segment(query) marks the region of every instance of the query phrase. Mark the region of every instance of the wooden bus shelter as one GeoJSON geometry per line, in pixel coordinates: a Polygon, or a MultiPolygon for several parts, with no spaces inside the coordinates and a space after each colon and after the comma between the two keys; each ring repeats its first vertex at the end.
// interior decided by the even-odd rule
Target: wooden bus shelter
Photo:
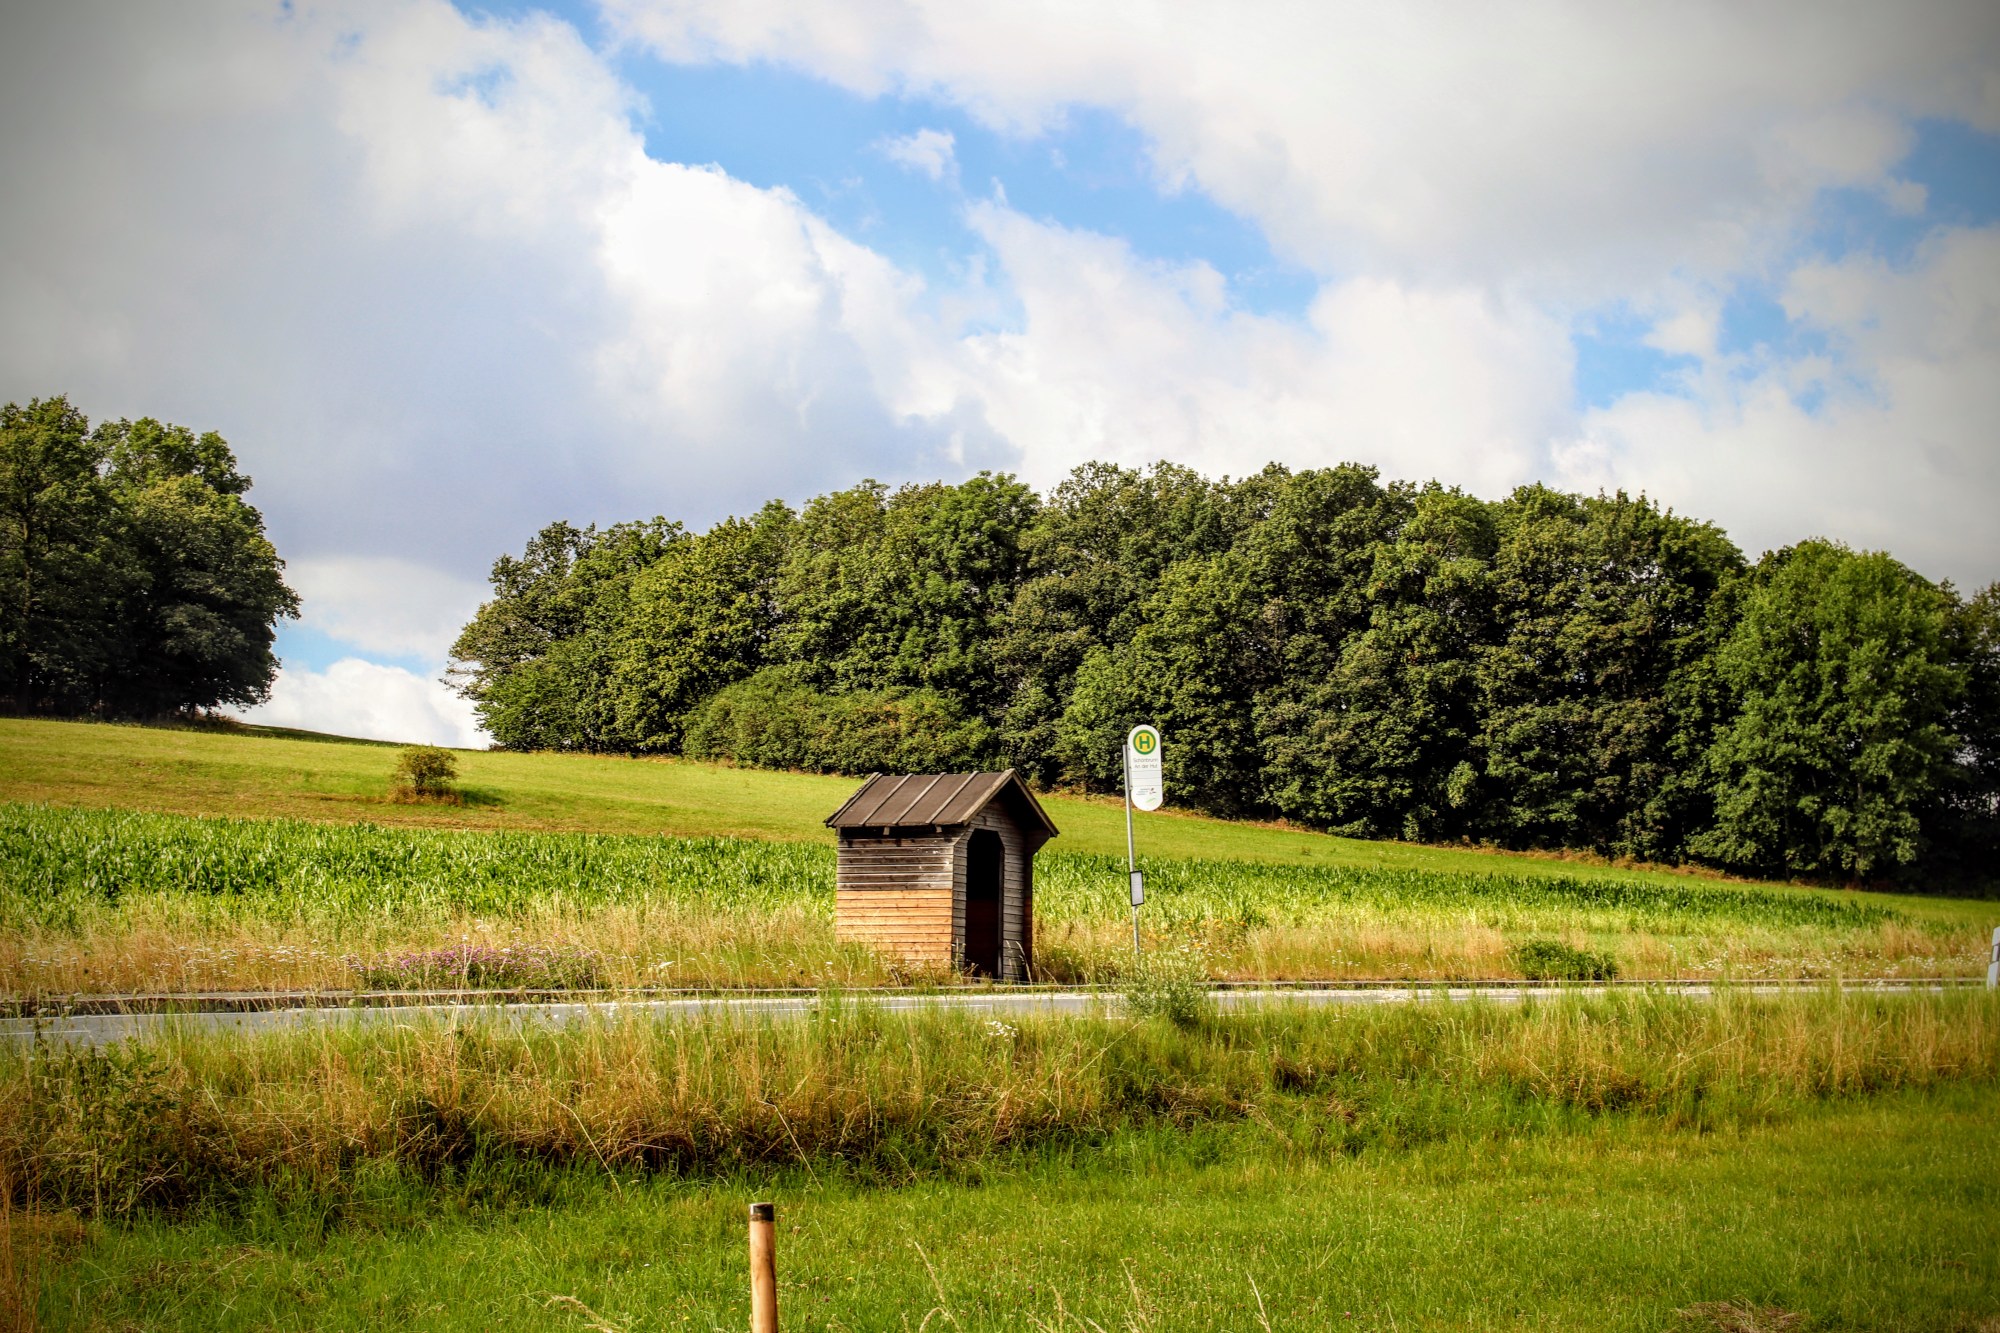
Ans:
{"type": "Polygon", "coordinates": [[[1058,830],[1013,769],[996,773],[871,775],[858,791],[824,822],[838,834],[836,934],[840,940],[866,943],[914,963],[968,969],[980,976],[1027,981],[1032,970],[1033,857],[1058,830]]]}

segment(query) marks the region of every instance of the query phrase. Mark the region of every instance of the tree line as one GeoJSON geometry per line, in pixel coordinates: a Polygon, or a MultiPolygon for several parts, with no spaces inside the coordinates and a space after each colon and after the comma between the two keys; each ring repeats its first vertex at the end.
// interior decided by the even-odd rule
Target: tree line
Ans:
{"type": "Polygon", "coordinates": [[[1005,474],[892,489],[871,480],[792,509],[779,502],[697,533],[660,518],[599,529],[554,522],[492,567],[492,594],[454,644],[451,676],[502,747],[680,755],[822,771],[929,771],[1013,765],[1044,785],[1115,792],[1123,734],[1142,719],[1165,730],[1167,780],[1176,802],[1231,816],[1279,817],[1346,834],[1596,850],[1607,855],[1848,882],[1987,873],[2000,833],[2000,587],[1966,598],[1883,555],[1810,540],[1749,562],[1719,528],[1623,494],[1587,497],[1529,485],[1494,503],[1433,483],[1386,482],[1362,465],[1214,480],[1166,463],[1141,471],[1090,463],[1043,497],[1005,474]]]}
{"type": "Polygon", "coordinates": [[[299,604],[257,510],[244,498],[251,486],[223,437],[145,418],[91,423],[64,395],[0,407],[0,707],[15,712],[144,718],[265,700],[278,665],[272,649],[276,619],[298,614],[299,604]]]}

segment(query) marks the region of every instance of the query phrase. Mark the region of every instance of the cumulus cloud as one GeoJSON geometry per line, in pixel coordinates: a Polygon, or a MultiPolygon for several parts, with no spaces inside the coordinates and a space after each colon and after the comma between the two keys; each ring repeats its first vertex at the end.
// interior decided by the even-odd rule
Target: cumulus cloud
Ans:
{"type": "Polygon", "coordinates": [[[1573,426],[1567,408],[1571,352],[1566,330],[1543,314],[1462,286],[1420,288],[1368,277],[1324,287],[1303,323],[1247,313],[1230,304],[1221,276],[1208,266],[1146,263],[1115,239],[1040,223],[996,205],[981,205],[974,220],[997,254],[1025,313],[1020,330],[968,337],[964,375],[977,385],[995,429],[1023,445],[1028,475],[1051,480],[1084,458],[1139,464],[1164,456],[1216,472],[1244,473],[1274,459],[1305,467],[1354,460],[1377,463],[1393,475],[1439,475],[1491,493],[1531,478],[1548,444],[1573,426]]]}
{"type": "Polygon", "coordinates": [[[334,663],[323,672],[288,667],[281,669],[268,702],[236,713],[245,720],[265,725],[306,729],[338,735],[406,743],[426,743],[459,748],[484,748],[488,743],[469,704],[441,684],[404,669],[350,657],[334,663]]]}
{"type": "Polygon", "coordinates": [[[1933,0],[1918,13],[1858,0],[1838,4],[1626,6],[1554,0],[1523,6],[1330,4],[1253,7],[1203,0],[1163,7],[1142,0],[973,7],[944,0],[835,0],[803,7],[776,0],[608,0],[619,30],[674,60],[780,61],[867,94],[894,91],[954,101],[990,125],[1027,134],[1058,124],[1072,105],[1110,107],[1149,134],[1162,183],[1190,182],[1260,223],[1294,257],[1333,273],[1361,266],[1418,278],[1535,278],[1554,289],[1591,293],[1687,267],[1731,267],[1829,185],[1878,186],[1907,145],[1910,116],[1951,114],[2000,130],[2000,82],[1990,68],[2000,41],[2000,12],[1981,0],[1933,0]]]}
{"type": "Polygon", "coordinates": [[[304,625],[363,651],[443,665],[452,641],[490,591],[484,584],[411,561],[387,556],[333,555],[290,561],[286,580],[302,596],[304,625]]]}
{"type": "Polygon", "coordinates": [[[906,136],[894,136],[878,141],[876,148],[892,161],[937,181],[956,177],[955,137],[952,133],[924,127],[906,136]]]}
{"type": "Polygon", "coordinates": [[[1864,257],[1805,265],[1792,274],[1782,300],[1792,318],[1822,336],[1826,349],[1789,355],[1707,353],[1689,394],[1634,394],[1588,417],[1576,442],[1558,452],[1572,483],[1631,485],[1722,524],[1753,552],[1818,534],[1891,551],[1924,571],[1977,587],[2000,576],[2000,527],[1992,520],[2000,490],[2000,456],[1990,428],[2000,411],[2000,268],[2000,229],[1956,229],[1930,239],[1907,268],[1864,257]]]}

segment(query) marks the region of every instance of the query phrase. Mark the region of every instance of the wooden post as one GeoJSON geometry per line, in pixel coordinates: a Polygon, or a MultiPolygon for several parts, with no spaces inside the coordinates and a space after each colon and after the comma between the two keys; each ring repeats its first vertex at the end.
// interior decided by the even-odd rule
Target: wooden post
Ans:
{"type": "Polygon", "coordinates": [[[750,1204],[748,1229],[751,1299],[751,1333],[778,1333],[777,1297],[775,1269],[775,1207],[771,1202],[750,1204]]]}

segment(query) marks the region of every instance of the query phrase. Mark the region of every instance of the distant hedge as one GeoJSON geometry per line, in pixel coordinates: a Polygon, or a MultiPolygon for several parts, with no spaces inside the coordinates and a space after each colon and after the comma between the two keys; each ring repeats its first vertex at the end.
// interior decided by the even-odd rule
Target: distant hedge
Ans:
{"type": "Polygon", "coordinates": [[[962,707],[947,695],[925,689],[826,693],[796,682],[785,668],[769,668],[719,691],[698,708],[687,727],[684,751],[690,757],[728,760],[747,765],[845,773],[937,771],[983,767],[995,761],[995,733],[981,718],[965,716],[962,707]]]}

